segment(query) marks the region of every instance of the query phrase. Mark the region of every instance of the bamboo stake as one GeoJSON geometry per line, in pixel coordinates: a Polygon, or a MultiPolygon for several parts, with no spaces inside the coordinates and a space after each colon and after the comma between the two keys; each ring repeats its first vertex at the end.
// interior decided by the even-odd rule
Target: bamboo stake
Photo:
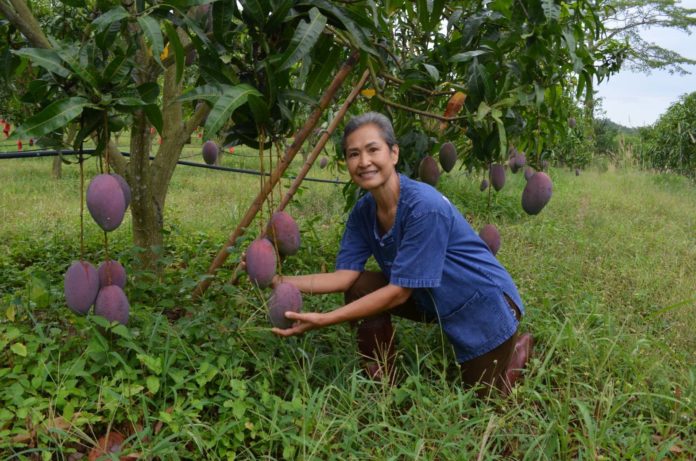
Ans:
{"type": "Polygon", "coordinates": [[[310,154],[288,190],[286,192],[281,202],[275,211],[283,211],[297,190],[308,173],[311,167],[321,152],[335,130],[344,117],[347,111],[352,104],[367,80],[369,76],[369,72],[367,69],[363,74],[360,80],[354,87],[352,91],[326,130],[319,139],[317,144],[310,154]]]}
{"type": "MultiPolygon", "coordinates": [[[[355,86],[329,125],[327,129],[321,136],[291,185],[286,192],[276,210],[276,212],[283,211],[292,198],[321,152],[333,133],[345,116],[345,115],[369,77],[369,70],[365,70],[360,80],[355,86]]],[[[241,263],[236,267],[231,279],[230,283],[235,284],[238,280],[241,263]]],[[[265,228],[261,233],[260,237],[265,236],[265,228]]]]}
{"type": "MultiPolygon", "coordinates": [[[[230,236],[209,267],[207,274],[213,276],[215,272],[225,261],[229,255],[227,248],[233,246],[236,241],[245,231],[252,222],[269,193],[280,179],[307,138],[318,122],[322,114],[326,109],[341,86],[358,61],[358,51],[352,53],[348,60],[344,63],[323,95],[318,105],[312,112],[303,126],[297,133],[292,143],[288,148],[268,180],[258,194],[233,233],[230,236]]],[[[207,277],[195,287],[192,298],[196,299],[202,295],[212,282],[212,277],[207,277]]]]}

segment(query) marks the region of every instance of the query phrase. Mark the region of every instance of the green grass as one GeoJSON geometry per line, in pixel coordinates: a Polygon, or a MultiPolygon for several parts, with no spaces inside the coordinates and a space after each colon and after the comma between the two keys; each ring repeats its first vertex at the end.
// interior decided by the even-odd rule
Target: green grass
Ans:
{"type": "MultiPolygon", "coordinates": [[[[339,326],[283,341],[270,333],[265,311],[265,296],[245,283],[235,286],[226,284],[244,241],[232,251],[230,262],[201,300],[192,300],[191,292],[258,190],[259,178],[208,170],[178,167],[165,211],[167,242],[162,254],[162,274],[135,273],[128,222],[110,235],[110,250],[131,272],[126,291],[132,306],[129,328],[105,326],[96,316],[78,317],[65,308],[62,298],[62,273],[79,254],[79,177],[76,166],[65,166],[63,180],[50,180],[50,159],[0,161],[0,241],[0,457],[14,459],[66,459],[72,452],[84,452],[110,426],[128,435],[127,448],[148,458],[173,459],[622,459],[693,459],[696,454],[696,344],[693,333],[696,328],[696,186],[678,177],[623,170],[608,173],[552,171],[555,196],[539,216],[525,216],[518,203],[524,179],[513,175],[487,208],[487,194],[478,192],[478,179],[457,171],[442,177],[440,186],[477,228],[489,221],[499,226],[503,243],[498,256],[518,283],[527,311],[522,327],[534,333],[538,345],[525,380],[510,397],[479,400],[458,382],[453,355],[437,327],[397,321],[400,381],[396,387],[367,381],[361,373],[351,327],[339,326]],[[179,308],[189,314],[171,322],[166,314],[179,308]],[[50,422],[55,415],[74,422],[71,427],[50,422]]],[[[298,218],[304,240],[301,252],[283,262],[284,274],[331,269],[341,232],[343,200],[340,186],[307,182],[289,210],[298,218]]],[[[85,214],[85,256],[96,264],[103,257],[102,234],[85,214]]],[[[340,295],[305,297],[305,310],[324,310],[340,305],[340,295]]],[[[224,165],[253,168],[255,159],[227,155],[224,165]]],[[[336,172],[314,168],[309,176],[334,177],[336,172]]]]}

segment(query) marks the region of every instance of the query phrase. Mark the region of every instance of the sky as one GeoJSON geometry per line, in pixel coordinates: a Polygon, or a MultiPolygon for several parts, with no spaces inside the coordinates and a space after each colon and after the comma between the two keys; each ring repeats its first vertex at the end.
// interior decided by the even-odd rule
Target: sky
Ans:
{"type": "MultiPolygon", "coordinates": [[[[666,71],[652,71],[650,75],[631,72],[627,70],[621,71],[596,87],[598,97],[602,98],[601,106],[607,118],[624,126],[633,127],[649,125],[653,123],[674,103],[678,101],[681,95],[696,91],[696,66],[691,66],[689,75],[670,74],[666,71]]],[[[652,28],[641,32],[643,38],[666,48],[674,50],[691,59],[696,59],[696,29],[691,35],[673,30],[661,28],[652,28]]],[[[685,0],[680,3],[683,7],[696,8],[696,0],[685,0]]]]}

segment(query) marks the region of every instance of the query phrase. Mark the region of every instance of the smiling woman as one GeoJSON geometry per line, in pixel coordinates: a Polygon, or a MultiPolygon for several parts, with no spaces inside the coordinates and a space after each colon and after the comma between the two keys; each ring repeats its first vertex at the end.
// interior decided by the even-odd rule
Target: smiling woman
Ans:
{"type": "Polygon", "coordinates": [[[274,277],[273,284],[290,283],[303,292],[313,294],[340,292],[345,294],[345,305],[325,313],[306,313],[286,312],[285,317],[295,322],[289,329],[272,329],[279,336],[292,336],[314,329],[344,322],[358,322],[358,347],[365,360],[365,367],[369,377],[394,379],[394,332],[391,321],[391,314],[422,322],[438,322],[452,345],[461,368],[463,381],[469,385],[484,384],[483,392],[493,386],[506,394],[519,377],[533,348],[530,334],[518,335],[517,327],[524,310],[518,291],[510,276],[456,208],[432,186],[409,179],[396,171],[399,149],[390,121],[382,114],[368,113],[350,120],[344,131],[343,144],[347,165],[352,181],[369,192],[356,204],[349,217],[340,246],[335,272],[309,275],[274,277]],[[373,255],[382,271],[365,271],[365,262],[373,255]]]}

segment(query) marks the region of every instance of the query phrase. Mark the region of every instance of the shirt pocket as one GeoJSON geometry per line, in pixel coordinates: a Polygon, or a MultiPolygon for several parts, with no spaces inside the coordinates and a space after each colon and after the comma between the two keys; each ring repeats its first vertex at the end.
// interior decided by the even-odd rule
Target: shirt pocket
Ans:
{"type": "Polygon", "coordinates": [[[516,320],[508,314],[509,307],[502,294],[498,295],[494,292],[482,292],[478,289],[466,302],[452,312],[440,319],[442,329],[454,347],[458,360],[466,360],[479,356],[494,348],[512,335],[516,328],[516,320]]]}

